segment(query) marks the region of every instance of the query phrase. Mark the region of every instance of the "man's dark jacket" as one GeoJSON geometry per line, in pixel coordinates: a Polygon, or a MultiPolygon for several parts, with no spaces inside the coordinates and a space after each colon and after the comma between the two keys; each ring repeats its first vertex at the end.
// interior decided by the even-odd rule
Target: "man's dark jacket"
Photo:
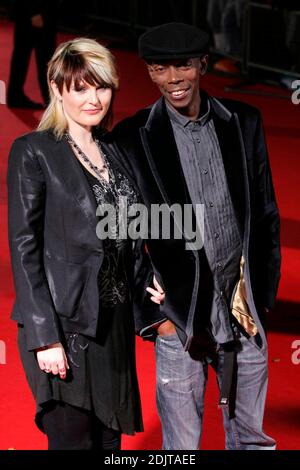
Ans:
{"type": "MultiPolygon", "coordinates": [[[[260,113],[257,109],[241,102],[208,97],[211,105],[211,113],[220,146],[229,189],[243,242],[243,252],[245,259],[245,277],[249,307],[264,340],[265,338],[262,323],[263,311],[273,308],[280,276],[280,261],[279,216],[274,191],[260,113]]],[[[121,122],[114,128],[113,137],[117,145],[117,151],[123,158],[136,181],[144,202],[150,210],[151,204],[182,204],[191,203],[188,190],[184,178],[170,120],[169,120],[164,99],[160,98],[153,106],[139,111],[136,115],[121,122]]],[[[174,322],[183,343],[187,349],[193,336],[195,313],[201,269],[198,251],[185,250],[185,240],[165,239],[154,240],[148,239],[147,250],[150,257],[154,273],[166,292],[165,304],[157,307],[149,301],[149,297],[144,290],[150,281],[147,269],[145,280],[142,274],[137,276],[136,297],[136,327],[138,332],[166,317],[174,322]]]]}

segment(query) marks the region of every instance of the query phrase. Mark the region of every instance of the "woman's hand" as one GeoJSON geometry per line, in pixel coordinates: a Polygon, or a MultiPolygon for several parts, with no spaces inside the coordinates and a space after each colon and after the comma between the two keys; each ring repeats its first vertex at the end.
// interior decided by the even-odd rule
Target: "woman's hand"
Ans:
{"type": "Polygon", "coordinates": [[[34,28],[42,29],[44,26],[44,22],[43,18],[41,14],[37,14],[31,17],[31,23],[34,28]]]}
{"type": "Polygon", "coordinates": [[[157,281],[154,275],[153,278],[153,282],[155,289],[148,287],[146,289],[151,295],[152,293],[151,300],[155,303],[160,304],[164,302],[165,298],[165,294],[163,290],[157,281]]]}
{"type": "Polygon", "coordinates": [[[66,370],[69,369],[68,361],[63,347],[61,343],[55,343],[42,348],[36,350],[37,359],[40,369],[47,373],[51,373],[55,375],[59,374],[61,379],[66,379],[66,370]]]}

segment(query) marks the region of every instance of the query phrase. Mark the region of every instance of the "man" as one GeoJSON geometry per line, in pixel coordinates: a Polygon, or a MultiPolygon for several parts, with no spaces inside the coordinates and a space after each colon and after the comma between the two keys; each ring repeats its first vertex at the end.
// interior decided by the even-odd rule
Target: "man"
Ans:
{"type": "Polygon", "coordinates": [[[157,404],[163,430],[163,449],[198,449],[201,437],[204,396],[209,363],[215,368],[220,386],[220,405],[223,411],[227,449],[275,449],[275,441],[264,433],[262,426],[267,384],[267,344],[262,322],[265,311],[273,307],[280,275],[279,220],[260,115],[257,109],[240,102],[216,99],[199,90],[201,78],[206,72],[208,59],[207,53],[208,39],[207,34],[187,24],[171,23],[156,27],[142,35],[139,41],[139,54],[146,62],[151,80],[158,86],[162,96],[154,105],[121,122],[114,130],[114,137],[125,161],[136,180],[145,205],[150,211],[154,204],[176,204],[183,208],[188,204],[204,204],[204,248],[187,249],[184,232],[181,239],[159,237],[147,239],[147,252],[155,277],[154,287],[161,286],[165,294],[157,294],[150,287],[146,288],[160,304],[154,307],[144,290],[149,284],[146,255],[142,256],[136,278],[136,328],[142,336],[155,339],[157,377],[157,404]]]}
{"type": "Polygon", "coordinates": [[[9,81],[7,95],[7,103],[10,108],[44,109],[44,105],[33,101],[24,94],[24,87],[32,50],[35,50],[39,83],[42,96],[46,105],[49,100],[47,78],[47,65],[56,47],[56,31],[57,1],[43,0],[15,0],[12,2],[11,15],[12,19],[15,23],[14,38],[14,47],[11,60],[9,81]]]}

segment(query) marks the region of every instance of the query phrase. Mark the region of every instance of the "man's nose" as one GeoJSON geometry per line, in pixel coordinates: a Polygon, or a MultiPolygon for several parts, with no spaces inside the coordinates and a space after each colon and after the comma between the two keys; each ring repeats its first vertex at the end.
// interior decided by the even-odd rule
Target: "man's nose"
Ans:
{"type": "Polygon", "coordinates": [[[175,83],[181,81],[182,79],[179,72],[175,66],[169,66],[168,71],[168,82],[173,83],[175,83]]]}

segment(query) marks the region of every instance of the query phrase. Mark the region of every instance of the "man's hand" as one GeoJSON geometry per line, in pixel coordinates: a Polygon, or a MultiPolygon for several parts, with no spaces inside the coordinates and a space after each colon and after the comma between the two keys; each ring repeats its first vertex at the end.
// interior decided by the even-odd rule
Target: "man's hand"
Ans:
{"type": "Polygon", "coordinates": [[[153,278],[153,284],[155,288],[155,289],[148,287],[146,289],[151,295],[152,293],[151,299],[154,303],[161,304],[165,299],[165,294],[163,290],[157,281],[154,275],[153,278]]]}
{"type": "Polygon", "coordinates": [[[176,334],[176,330],[175,326],[173,322],[169,320],[167,320],[158,325],[157,330],[158,335],[162,336],[166,336],[174,334],[176,334]]]}
{"type": "Polygon", "coordinates": [[[40,369],[47,373],[51,373],[55,375],[59,374],[61,379],[66,379],[66,370],[69,369],[68,361],[63,347],[61,343],[55,343],[53,344],[36,350],[37,359],[40,369]]]}
{"type": "Polygon", "coordinates": [[[34,28],[42,29],[44,26],[44,22],[43,18],[41,14],[37,14],[31,17],[31,23],[34,28]]]}
{"type": "MultiPolygon", "coordinates": [[[[154,303],[161,304],[165,299],[165,294],[163,290],[157,281],[155,277],[154,275],[153,278],[153,282],[155,289],[149,287],[145,289],[152,294],[151,299],[154,303]]],[[[174,324],[170,320],[166,320],[162,323],[160,323],[156,326],[153,327],[156,328],[158,335],[165,336],[169,335],[176,334],[176,329],[174,324]]]]}

